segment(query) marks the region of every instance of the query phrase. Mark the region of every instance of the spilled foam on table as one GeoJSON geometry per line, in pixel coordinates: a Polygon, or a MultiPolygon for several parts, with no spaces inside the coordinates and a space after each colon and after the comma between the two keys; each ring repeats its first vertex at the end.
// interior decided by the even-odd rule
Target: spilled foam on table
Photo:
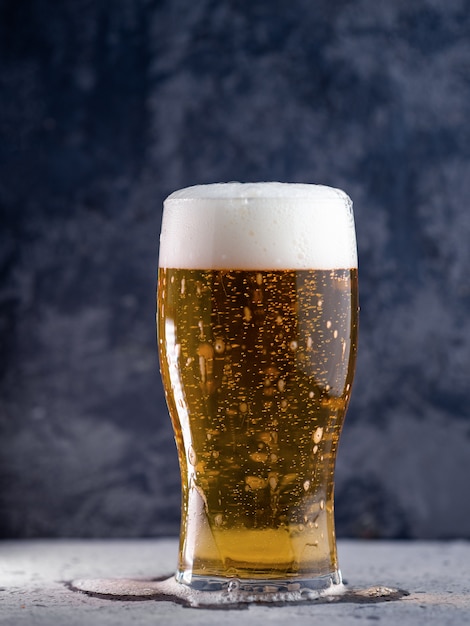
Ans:
{"type": "Polygon", "coordinates": [[[171,601],[191,608],[245,608],[252,603],[272,605],[295,604],[315,602],[322,603],[331,602],[372,603],[397,600],[409,594],[405,591],[377,585],[366,589],[350,589],[345,585],[334,585],[324,590],[315,590],[293,586],[287,591],[273,591],[266,587],[254,593],[244,591],[237,583],[222,591],[199,591],[177,582],[173,576],[162,580],[130,579],[79,579],[67,584],[72,591],[81,592],[91,596],[112,600],[129,601],[149,600],[160,601],[171,601]]]}

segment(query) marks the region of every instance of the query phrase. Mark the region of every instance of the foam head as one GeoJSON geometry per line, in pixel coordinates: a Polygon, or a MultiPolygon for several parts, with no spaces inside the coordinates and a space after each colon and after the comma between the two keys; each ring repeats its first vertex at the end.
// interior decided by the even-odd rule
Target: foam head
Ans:
{"type": "Polygon", "coordinates": [[[267,182],[263,183],[221,183],[189,187],[175,192],[165,200],[160,243],[160,267],[190,269],[235,269],[250,270],[357,268],[357,256],[352,201],[342,190],[318,185],[267,182]]]}

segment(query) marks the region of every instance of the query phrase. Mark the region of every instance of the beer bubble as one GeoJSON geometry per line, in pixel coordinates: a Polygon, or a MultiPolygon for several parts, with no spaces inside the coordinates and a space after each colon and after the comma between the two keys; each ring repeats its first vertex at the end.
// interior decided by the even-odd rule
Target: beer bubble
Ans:
{"type": "Polygon", "coordinates": [[[314,396],[314,392],[312,391],[310,391],[308,395],[310,397],[308,398],[313,398],[314,396]]]}
{"type": "Polygon", "coordinates": [[[244,314],[243,313],[243,318],[246,322],[250,322],[252,318],[252,313],[249,307],[245,306],[243,310],[244,314]]]}
{"type": "Polygon", "coordinates": [[[313,441],[316,445],[317,444],[321,441],[323,434],[323,427],[317,427],[312,436],[313,441]]]}
{"type": "Polygon", "coordinates": [[[181,283],[181,295],[183,295],[185,294],[186,282],[185,278],[182,278],[181,283]]]}
{"type": "Polygon", "coordinates": [[[321,299],[320,298],[317,302],[317,304],[318,308],[322,308],[323,304],[323,300],[321,299]]]}
{"type": "Polygon", "coordinates": [[[316,454],[318,450],[318,445],[314,445],[313,448],[313,454],[316,454]]]}
{"type": "Polygon", "coordinates": [[[297,341],[293,340],[292,340],[289,345],[290,350],[292,351],[296,351],[298,347],[298,345],[297,341]]]}
{"type": "Polygon", "coordinates": [[[241,413],[246,413],[248,410],[248,406],[246,402],[241,402],[239,406],[239,409],[241,413]]]}
{"type": "Polygon", "coordinates": [[[283,319],[281,315],[278,315],[275,320],[277,325],[282,325],[283,323],[283,319]]]}
{"type": "Polygon", "coordinates": [[[333,337],[336,339],[338,336],[338,330],[335,329],[333,333],[333,337]]]}
{"type": "Polygon", "coordinates": [[[256,282],[258,285],[262,285],[263,281],[263,277],[262,273],[258,272],[256,275],[256,282]]]}
{"type": "Polygon", "coordinates": [[[278,387],[279,391],[283,392],[285,390],[285,386],[286,386],[285,380],[281,379],[279,379],[278,383],[278,387]]]}
{"type": "Polygon", "coordinates": [[[322,498],[322,500],[320,500],[320,509],[323,510],[324,510],[325,506],[325,502],[322,498]]]}
{"type": "Polygon", "coordinates": [[[221,514],[217,514],[214,519],[215,525],[217,526],[221,526],[223,522],[223,515],[221,514]]]}
{"type": "Polygon", "coordinates": [[[326,326],[329,330],[331,328],[332,324],[331,320],[329,320],[326,322],[326,326]]]}

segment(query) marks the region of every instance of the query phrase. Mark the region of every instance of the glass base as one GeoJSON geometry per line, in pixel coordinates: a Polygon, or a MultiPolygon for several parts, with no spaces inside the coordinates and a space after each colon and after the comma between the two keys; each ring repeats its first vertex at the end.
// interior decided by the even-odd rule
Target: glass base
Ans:
{"type": "Polygon", "coordinates": [[[205,595],[213,597],[214,604],[250,602],[289,602],[313,600],[330,595],[337,595],[345,592],[340,570],[337,570],[329,574],[313,578],[297,579],[243,579],[232,577],[220,577],[193,575],[187,572],[177,571],[175,578],[177,582],[184,585],[200,595],[205,595]]]}

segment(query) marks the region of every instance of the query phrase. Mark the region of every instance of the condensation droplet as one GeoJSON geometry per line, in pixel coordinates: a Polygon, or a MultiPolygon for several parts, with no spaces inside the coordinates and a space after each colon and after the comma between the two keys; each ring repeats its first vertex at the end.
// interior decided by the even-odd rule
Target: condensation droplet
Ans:
{"type": "Polygon", "coordinates": [[[289,347],[292,350],[290,351],[294,351],[297,350],[298,346],[298,345],[297,341],[294,340],[290,342],[289,347]]]}
{"type": "Polygon", "coordinates": [[[251,489],[254,490],[258,490],[263,488],[266,486],[266,482],[264,479],[254,476],[249,476],[245,478],[246,485],[251,489]]]}
{"type": "Polygon", "coordinates": [[[217,514],[214,519],[216,527],[217,526],[221,526],[223,522],[223,515],[221,514],[217,514]]]}
{"type": "Polygon", "coordinates": [[[245,402],[241,402],[239,406],[239,409],[241,413],[246,413],[248,410],[248,404],[245,402]]]}
{"type": "Polygon", "coordinates": [[[225,343],[223,339],[221,338],[217,338],[214,343],[214,349],[217,354],[222,354],[225,350],[225,343]]]}
{"type": "Polygon", "coordinates": [[[193,447],[191,446],[189,446],[188,453],[188,458],[191,465],[196,466],[197,464],[197,456],[195,451],[193,447]]]}
{"type": "Polygon", "coordinates": [[[308,490],[310,487],[310,482],[311,481],[307,480],[303,483],[303,487],[305,491],[309,491],[308,490]]]}
{"type": "Polygon", "coordinates": [[[313,441],[316,445],[317,444],[321,441],[323,434],[323,427],[317,427],[312,436],[313,441]]]}
{"type": "Polygon", "coordinates": [[[323,510],[324,510],[325,506],[325,501],[322,499],[320,502],[320,509],[323,510]]]}
{"type": "Polygon", "coordinates": [[[275,476],[271,476],[268,481],[271,489],[274,490],[275,490],[278,484],[278,478],[275,476]]]}

